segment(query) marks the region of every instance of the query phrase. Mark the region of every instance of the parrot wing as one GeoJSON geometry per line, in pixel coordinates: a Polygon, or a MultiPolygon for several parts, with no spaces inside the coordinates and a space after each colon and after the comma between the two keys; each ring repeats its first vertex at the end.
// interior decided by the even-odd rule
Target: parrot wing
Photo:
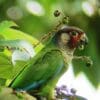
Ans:
{"type": "Polygon", "coordinates": [[[41,52],[35,57],[31,60],[31,64],[23,69],[21,73],[20,71],[20,73],[13,81],[10,85],[11,87],[16,89],[19,90],[27,90],[25,91],[29,90],[34,89],[38,87],[39,87],[47,82],[56,76],[57,76],[57,75],[61,70],[64,65],[61,52],[60,51],[56,49],[57,50],[51,50],[42,54],[41,52]]]}

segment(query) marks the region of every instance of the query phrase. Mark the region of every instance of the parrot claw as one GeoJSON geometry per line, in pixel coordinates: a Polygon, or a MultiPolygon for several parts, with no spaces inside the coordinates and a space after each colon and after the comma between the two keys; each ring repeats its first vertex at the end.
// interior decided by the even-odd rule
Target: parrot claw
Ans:
{"type": "Polygon", "coordinates": [[[93,61],[89,58],[91,57],[85,56],[74,56],[73,59],[85,61],[86,62],[86,66],[88,66],[88,67],[93,65],[93,61]]]}

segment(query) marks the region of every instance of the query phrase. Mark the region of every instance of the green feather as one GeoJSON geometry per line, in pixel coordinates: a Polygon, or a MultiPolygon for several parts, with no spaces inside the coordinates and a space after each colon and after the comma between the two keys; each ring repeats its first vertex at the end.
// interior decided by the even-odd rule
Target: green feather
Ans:
{"type": "Polygon", "coordinates": [[[63,61],[62,56],[60,50],[58,50],[58,49],[54,47],[52,48],[49,50],[48,51],[46,47],[46,50],[45,48],[30,61],[31,63],[26,67],[24,69],[16,78],[11,86],[14,88],[18,88],[17,87],[22,89],[23,88],[35,83],[39,84],[37,83],[42,80],[43,81],[48,81],[48,79],[52,78],[55,74],[59,67],[63,65],[63,61]]]}
{"type": "Polygon", "coordinates": [[[52,43],[55,41],[53,41],[51,42],[47,45],[32,59],[30,61],[19,74],[15,78],[10,85],[10,87],[11,87],[17,90],[24,90],[29,91],[36,90],[40,90],[39,93],[41,95],[46,96],[50,94],[50,98],[52,93],[49,91],[52,91],[56,84],[58,80],[61,76],[66,70],[66,66],[65,68],[64,63],[65,65],[64,60],[62,53],[59,49],[56,44],[52,43]]]}

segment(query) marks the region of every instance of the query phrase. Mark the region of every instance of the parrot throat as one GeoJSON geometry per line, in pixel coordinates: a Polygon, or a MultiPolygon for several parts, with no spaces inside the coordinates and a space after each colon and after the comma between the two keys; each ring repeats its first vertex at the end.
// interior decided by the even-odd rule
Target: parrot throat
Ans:
{"type": "Polygon", "coordinates": [[[63,46],[61,42],[59,42],[58,45],[59,48],[62,53],[62,55],[64,58],[65,65],[69,63],[71,63],[71,62],[73,58],[73,56],[75,49],[71,49],[68,47],[64,45],[63,46]]]}
{"type": "Polygon", "coordinates": [[[73,54],[75,50],[75,48],[73,49],[69,49],[71,48],[63,44],[62,43],[58,38],[58,41],[55,41],[54,37],[52,41],[51,39],[51,43],[50,41],[49,44],[45,47],[48,47],[49,51],[51,48],[51,50],[58,49],[61,53],[64,59],[64,62],[67,63],[67,66],[69,62],[70,64],[73,58],[73,54]]]}

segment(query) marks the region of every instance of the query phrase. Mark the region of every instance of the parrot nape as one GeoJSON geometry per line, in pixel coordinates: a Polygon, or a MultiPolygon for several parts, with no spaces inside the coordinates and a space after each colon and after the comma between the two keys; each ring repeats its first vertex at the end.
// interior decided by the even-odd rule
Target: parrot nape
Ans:
{"type": "Polygon", "coordinates": [[[87,45],[87,37],[85,33],[80,29],[76,27],[70,26],[68,26],[63,28],[59,30],[58,31],[58,32],[53,35],[51,39],[45,47],[33,58],[30,61],[24,68],[14,79],[9,86],[16,90],[21,91],[33,92],[33,94],[38,93],[36,94],[47,98],[47,100],[52,100],[54,97],[53,91],[59,79],[67,70],[69,64],[73,58],[74,57],[73,54],[76,48],[84,46],[86,43],[87,45]]]}

